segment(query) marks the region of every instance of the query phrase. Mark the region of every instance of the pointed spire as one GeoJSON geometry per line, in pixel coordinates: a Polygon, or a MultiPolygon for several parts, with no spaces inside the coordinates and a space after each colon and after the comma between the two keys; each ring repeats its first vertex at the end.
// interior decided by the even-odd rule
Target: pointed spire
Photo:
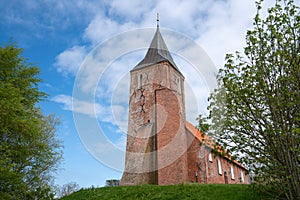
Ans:
{"type": "Polygon", "coordinates": [[[132,70],[136,70],[148,66],[164,61],[169,61],[172,66],[181,74],[181,73],[174,62],[170,53],[159,30],[159,13],[157,13],[157,29],[150,45],[146,54],[146,55],[142,61],[135,66],[132,70]]]}

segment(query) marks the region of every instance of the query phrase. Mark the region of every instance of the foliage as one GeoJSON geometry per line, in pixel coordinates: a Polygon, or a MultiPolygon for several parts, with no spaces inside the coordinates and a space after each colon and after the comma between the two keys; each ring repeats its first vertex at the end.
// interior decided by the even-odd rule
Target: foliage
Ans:
{"type": "Polygon", "coordinates": [[[38,84],[41,80],[39,78],[39,68],[31,65],[27,61],[22,55],[22,50],[12,43],[0,48],[0,128],[0,199],[51,199],[53,196],[50,186],[52,174],[56,167],[61,157],[60,143],[55,137],[55,128],[59,121],[52,115],[48,116],[44,116],[41,111],[36,105],[47,96],[38,90],[38,84]]]}
{"type": "Polygon", "coordinates": [[[198,127],[197,127],[200,131],[204,133],[208,131],[209,131],[209,124],[206,116],[202,116],[201,113],[196,119],[198,123],[198,127]]]}
{"type": "Polygon", "coordinates": [[[56,196],[61,197],[67,196],[79,190],[80,188],[79,184],[75,182],[72,182],[65,184],[60,188],[58,190],[56,194],[56,196]]]}
{"type": "Polygon", "coordinates": [[[108,200],[115,199],[113,200],[123,199],[121,200],[144,199],[160,200],[169,199],[180,199],[215,200],[241,200],[239,199],[247,200],[264,199],[268,199],[268,197],[258,193],[254,192],[251,185],[242,185],[238,184],[234,185],[210,184],[179,184],[181,185],[161,186],[151,185],[131,186],[113,187],[93,188],[81,190],[69,196],[64,197],[61,200],[108,200]]]}
{"type": "Polygon", "coordinates": [[[257,2],[258,13],[254,19],[254,29],[248,31],[246,37],[246,45],[243,55],[238,52],[234,55],[227,55],[225,67],[219,71],[217,78],[219,86],[211,95],[209,108],[211,124],[209,128],[211,133],[216,139],[218,144],[225,148],[227,152],[232,154],[233,158],[238,157],[240,161],[248,167],[250,172],[254,172],[257,183],[261,183],[272,186],[275,196],[290,199],[300,199],[300,99],[300,19],[299,8],[295,6],[293,0],[277,0],[274,6],[268,10],[268,16],[263,20],[260,14],[262,7],[262,1],[257,2]]]}
{"type": "Polygon", "coordinates": [[[120,180],[114,179],[109,179],[111,180],[106,180],[106,186],[119,186],[120,184],[120,180]]]}

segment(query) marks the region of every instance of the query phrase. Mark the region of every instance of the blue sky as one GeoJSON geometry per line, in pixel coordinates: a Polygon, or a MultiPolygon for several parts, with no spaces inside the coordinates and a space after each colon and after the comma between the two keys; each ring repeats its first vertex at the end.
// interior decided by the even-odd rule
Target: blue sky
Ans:
{"type": "MultiPolygon", "coordinates": [[[[254,0],[201,0],[181,1],[177,0],[161,1],[115,0],[105,1],[60,1],[12,0],[0,2],[0,43],[7,43],[11,37],[21,47],[25,49],[24,54],[30,61],[41,68],[41,77],[44,81],[39,88],[50,95],[48,99],[40,104],[45,114],[55,113],[60,118],[62,123],[58,129],[57,136],[63,141],[64,149],[64,160],[54,182],[60,185],[73,181],[77,182],[81,187],[98,186],[103,186],[106,179],[121,178],[126,137],[129,72],[145,54],[156,27],[156,13],[160,12],[160,26],[168,48],[174,51],[174,59],[186,78],[186,90],[187,118],[194,123],[198,112],[205,113],[206,101],[210,89],[200,76],[193,77],[193,71],[189,71],[194,64],[181,54],[175,53],[179,45],[174,36],[183,36],[193,41],[203,50],[202,54],[211,59],[205,65],[216,69],[223,66],[225,54],[241,50],[245,43],[244,39],[246,31],[252,24],[252,19],[256,12],[254,0]],[[104,67],[100,64],[105,62],[95,55],[107,56],[109,63],[104,67]],[[112,146],[119,151],[115,154],[110,152],[112,146]],[[109,145],[100,140],[108,140],[109,145]],[[97,138],[98,143],[94,142],[92,138],[97,138]],[[114,163],[119,164],[117,168],[114,163]],[[104,137],[100,136],[104,132],[104,137]],[[125,50],[120,52],[116,50],[125,50]]],[[[269,0],[266,5],[271,4],[269,0]]]]}

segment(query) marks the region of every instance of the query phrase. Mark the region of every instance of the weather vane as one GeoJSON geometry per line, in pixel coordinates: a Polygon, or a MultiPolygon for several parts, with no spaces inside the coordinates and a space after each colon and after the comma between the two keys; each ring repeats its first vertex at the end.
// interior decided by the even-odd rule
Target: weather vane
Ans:
{"type": "Polygon", "coordinates": [[[159,27],[159,13],[157,13],[157,27],[159,27]]]}

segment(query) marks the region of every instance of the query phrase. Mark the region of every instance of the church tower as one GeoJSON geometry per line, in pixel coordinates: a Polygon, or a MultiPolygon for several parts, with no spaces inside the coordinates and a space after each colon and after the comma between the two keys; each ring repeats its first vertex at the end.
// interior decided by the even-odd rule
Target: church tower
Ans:
{"type": "Polygon", "coordinates": [[[188,178],[187,161],[187,140],[185,130],[186,116],[184,98],[184,77],[174,62],[157,25],[157,29],[144,59],[133,68],[130,72],[130,95],[129,104],[128,127],[126,150],[125,167],[124,173],[121,181],[121,185],[156,184],[163,185],[176,184],[186,182],[188,178]]]}

